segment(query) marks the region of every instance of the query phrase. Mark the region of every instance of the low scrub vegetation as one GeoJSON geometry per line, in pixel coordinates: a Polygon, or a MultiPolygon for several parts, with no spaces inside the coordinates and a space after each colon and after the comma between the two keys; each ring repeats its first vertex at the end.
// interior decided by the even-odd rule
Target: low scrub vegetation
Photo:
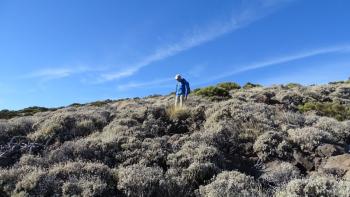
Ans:
{"type": "Polygon", "coordinates": [[[333,85],[340,84],[349,84],[350,83],[350,79],[346,80],[340,81],[329,82],[329,84],[333,85]]]}
{"type": "Polygon", "coordinates": [[[16,111],[6,110],[1,110],[0,113],[0,119],[10,119],[15,117],[24,116],[31,116],[39,112],[53,111],[57,110],[53,108],[49,109],[50,108],[41,107],[33,106],[35,107],[30,107],[20,110],[16,111]]]}
{"type": "Polygon", "coordinates": [[[262,87],[262,85],[258,84],[250,83],[252,82],[247,82],[243,87],[243,89],[248,89],[258,87],[262,87]]]}
{"type": "Polygon", "coordinates": [[[291,88],[303,87],[301,86],[303,85],[296,83],[290,83],[286,84],[286,87],[291,88]]]}
{"type": "Polygon", "coordinates": [[[350,120],[350,105],[342,104],[338,102],[308,102],[304,104],[299,106],[299,110],[302,112],[315,111],[318,115],[332,117],[340,121],[346,120],[350,120]]]}
{"type": "Polygon", "coordinates": [[[89,103],[87,104],[92,106],[101,107],[107,105],[109,103],[113,102],[113,101],[108,99],[108,100],[101,101],[97,101],[89,103]]]}
{"type": "Polygon", "coordinates": [[[253,177],[249,176],[236,171],[232,171],[228,172],[226,171],[217,175],[211,183],[205,186],[200,187],[200,196],[206,197],[209,196],[264,196],[261,185],[255,181],[253,177]]]}
{"type": "Polygon", "coordinates": [[[219,100],[226,99],[230,98],[230,94],[229,91],[223,88],[214,86],[210,86],[208,87],[202,88],[198,90],[197,89],[194,93],[199,96],[203,96],[209,98],[213,100],[219,100]]]}
{"type": "Polygon", "coordinates": [[[241,87],[239,84],[232,82],[226,82],[222,83],[216,84],[218,85],[216,86],[224,89],[228,91],[238,89],[242,88],[241,87]]]}
{"type": "Polygon", "coordinates": [[[19,114],[7,111],[0,121],[0,196],[123,196],[127,197],[142,196],[146,197],[201,196],[349,196],[349,155],[350,134],[349,105],[350,87],[348,83],[338,83],[315,86],[300,86],[296,84],[264,87],[251,83],[240,89],[238,84],[229,82],[210,87],[194,90],[182,108],[174,108],[174,95],[161,96],[97,102],[85,104],[75,104],[61,109],[31,108],[23,110],[19,114]]]}
{"type": "Polygon", "coordinates": [[[184,106],[185,107],[176,107],[172,105],[166,108],[166,112],[168,116],[170,119],[174,120],[178,119],[179,120],[183,120],[187,119],[190,115],[190,111],[184,106]]]}
{"type": "Polygon", "coordinates": [[[234,82],[222,82],[224,83],[219,83],[216,85],[203,88],[198,88],[193,90],[194,95],[203,96],[212,100],[226,100],[230,98],[231,96],[229,91],[241,89],[240,88],[242,87],[240,85],[234,82]]]}
{"type": "Polygon", "coordinates": [[[330,196],[345,197],[349,196],[350,188],[350,181],[344,180],[330,176],[324,176],[316,175],[309,178],[301,179],[296,179],[291,181],[284,187],[277,192],[277,197],[298,196],[330,196]]]}

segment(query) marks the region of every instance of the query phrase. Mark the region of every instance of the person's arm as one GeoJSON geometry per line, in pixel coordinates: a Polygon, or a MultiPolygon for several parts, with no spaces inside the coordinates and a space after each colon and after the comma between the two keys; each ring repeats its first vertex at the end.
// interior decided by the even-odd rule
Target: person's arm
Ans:
{"type": "Polygon", "coordinates": [[[188,96],[190,92],[190,89],[189,82],[186,81],[186,85],[185,83],[186,89],[186,93],[185,98],[187,99],[188,96]]]}
{"type": "Polygon", "coordinates": [[[175,92],[175,97],[177,94],[178,88],[178,84],[177,82],[175,92]]]}

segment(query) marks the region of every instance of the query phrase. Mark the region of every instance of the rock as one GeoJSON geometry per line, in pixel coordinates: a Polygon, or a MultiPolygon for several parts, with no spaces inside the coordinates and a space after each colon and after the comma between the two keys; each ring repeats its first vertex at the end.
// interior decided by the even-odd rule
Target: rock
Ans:
{"type": "Polygon", "coordinates": [[[319,170],[319,171],[323,172],[337,175],[337,176],[350,178],[350,154],[341,154],[343,155],[334,156],[330,157],[326,160],[324,164],[319,170]]]}
{"type": "Polygon", "coordinates": [[[348,153],[350,153],[350,145],[348,145],[350,144],[346,145],[345,151],[348,153]]]}
{"type": "Polygon", "coordinates": [[[348,180],[350,180],[350,171],[348,171],[343,177],[343,179],[348,180]]]}
{"type": "Polygon", "coordinates": [[[306,172],[311,171],[314,167],[314,163],[310,161],[310,159],[308,157],[301,153],[296,151],[294,151],[293,154],[294,159],[295,159],[297,167],[298,166],[302,166],[306,172]]]}
{"type": "Polygon", "coordinates": [[[332,96],[335,96],[342,99],[349,99],[350,95],[350,89],[349,85],[343,85],[345,86],[338,87],[334,93],[333,92],[332,96]]]}
{"type": "Polygon", "coordinates": [[[321,157],[329,157],[341,154],[342,152],[343,154],[343,149],[340,147],[335,145],[329,144],[324,144],[319,146],[318,146],[316,150],[316,154],[321,157]]]}
{"type": "Polygon", "coordinates": [[[315,157],[313,161],[314,161],[315,170],[316,169],[317,169],[321,166],[322,162],[322,158],[318,157],[315,157]]]}
{"type": "Polygon", "coordinates": [[[303,98],[301,98],[296,94],[293,92],[281,92],[276,95],[276,99],[281,103],[289,105],[293,103],[295,103],[303,100],[301,99],[303,98]]]}

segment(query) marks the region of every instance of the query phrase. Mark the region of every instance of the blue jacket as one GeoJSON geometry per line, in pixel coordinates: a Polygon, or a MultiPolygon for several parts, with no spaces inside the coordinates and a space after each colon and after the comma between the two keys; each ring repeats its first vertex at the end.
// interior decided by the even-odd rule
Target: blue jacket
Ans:
{"type": "Polygon", "coordinates": [[[183,77],[180,82],[177,83],[176,88],[176,95],[182,95],[187,96],[190,92],[190,87],[189,82],[187,82],[183,77]]]}

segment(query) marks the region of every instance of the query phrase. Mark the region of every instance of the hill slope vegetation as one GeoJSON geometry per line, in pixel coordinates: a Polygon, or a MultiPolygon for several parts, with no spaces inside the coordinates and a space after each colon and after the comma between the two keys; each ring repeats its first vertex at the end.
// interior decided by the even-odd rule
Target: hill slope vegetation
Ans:
{"type": "Polygon", "coordinates": [[[0,120],[0,196],[171,196],[350,196],[350,157],[349,153],[350,135],[350,83],[345,81],[316,86],[304,86],[293,84],[264,87],[252,83],[242,87],[233,83],[229,83],[196,90],[190,97],[185,108],[179,110],[172,107],[173,95],[90,103],[85,105],[75,104],[68,107],[51,110],[39,107],[24,115],[23,110],[18,116],[14,112],[0,120]]]}

